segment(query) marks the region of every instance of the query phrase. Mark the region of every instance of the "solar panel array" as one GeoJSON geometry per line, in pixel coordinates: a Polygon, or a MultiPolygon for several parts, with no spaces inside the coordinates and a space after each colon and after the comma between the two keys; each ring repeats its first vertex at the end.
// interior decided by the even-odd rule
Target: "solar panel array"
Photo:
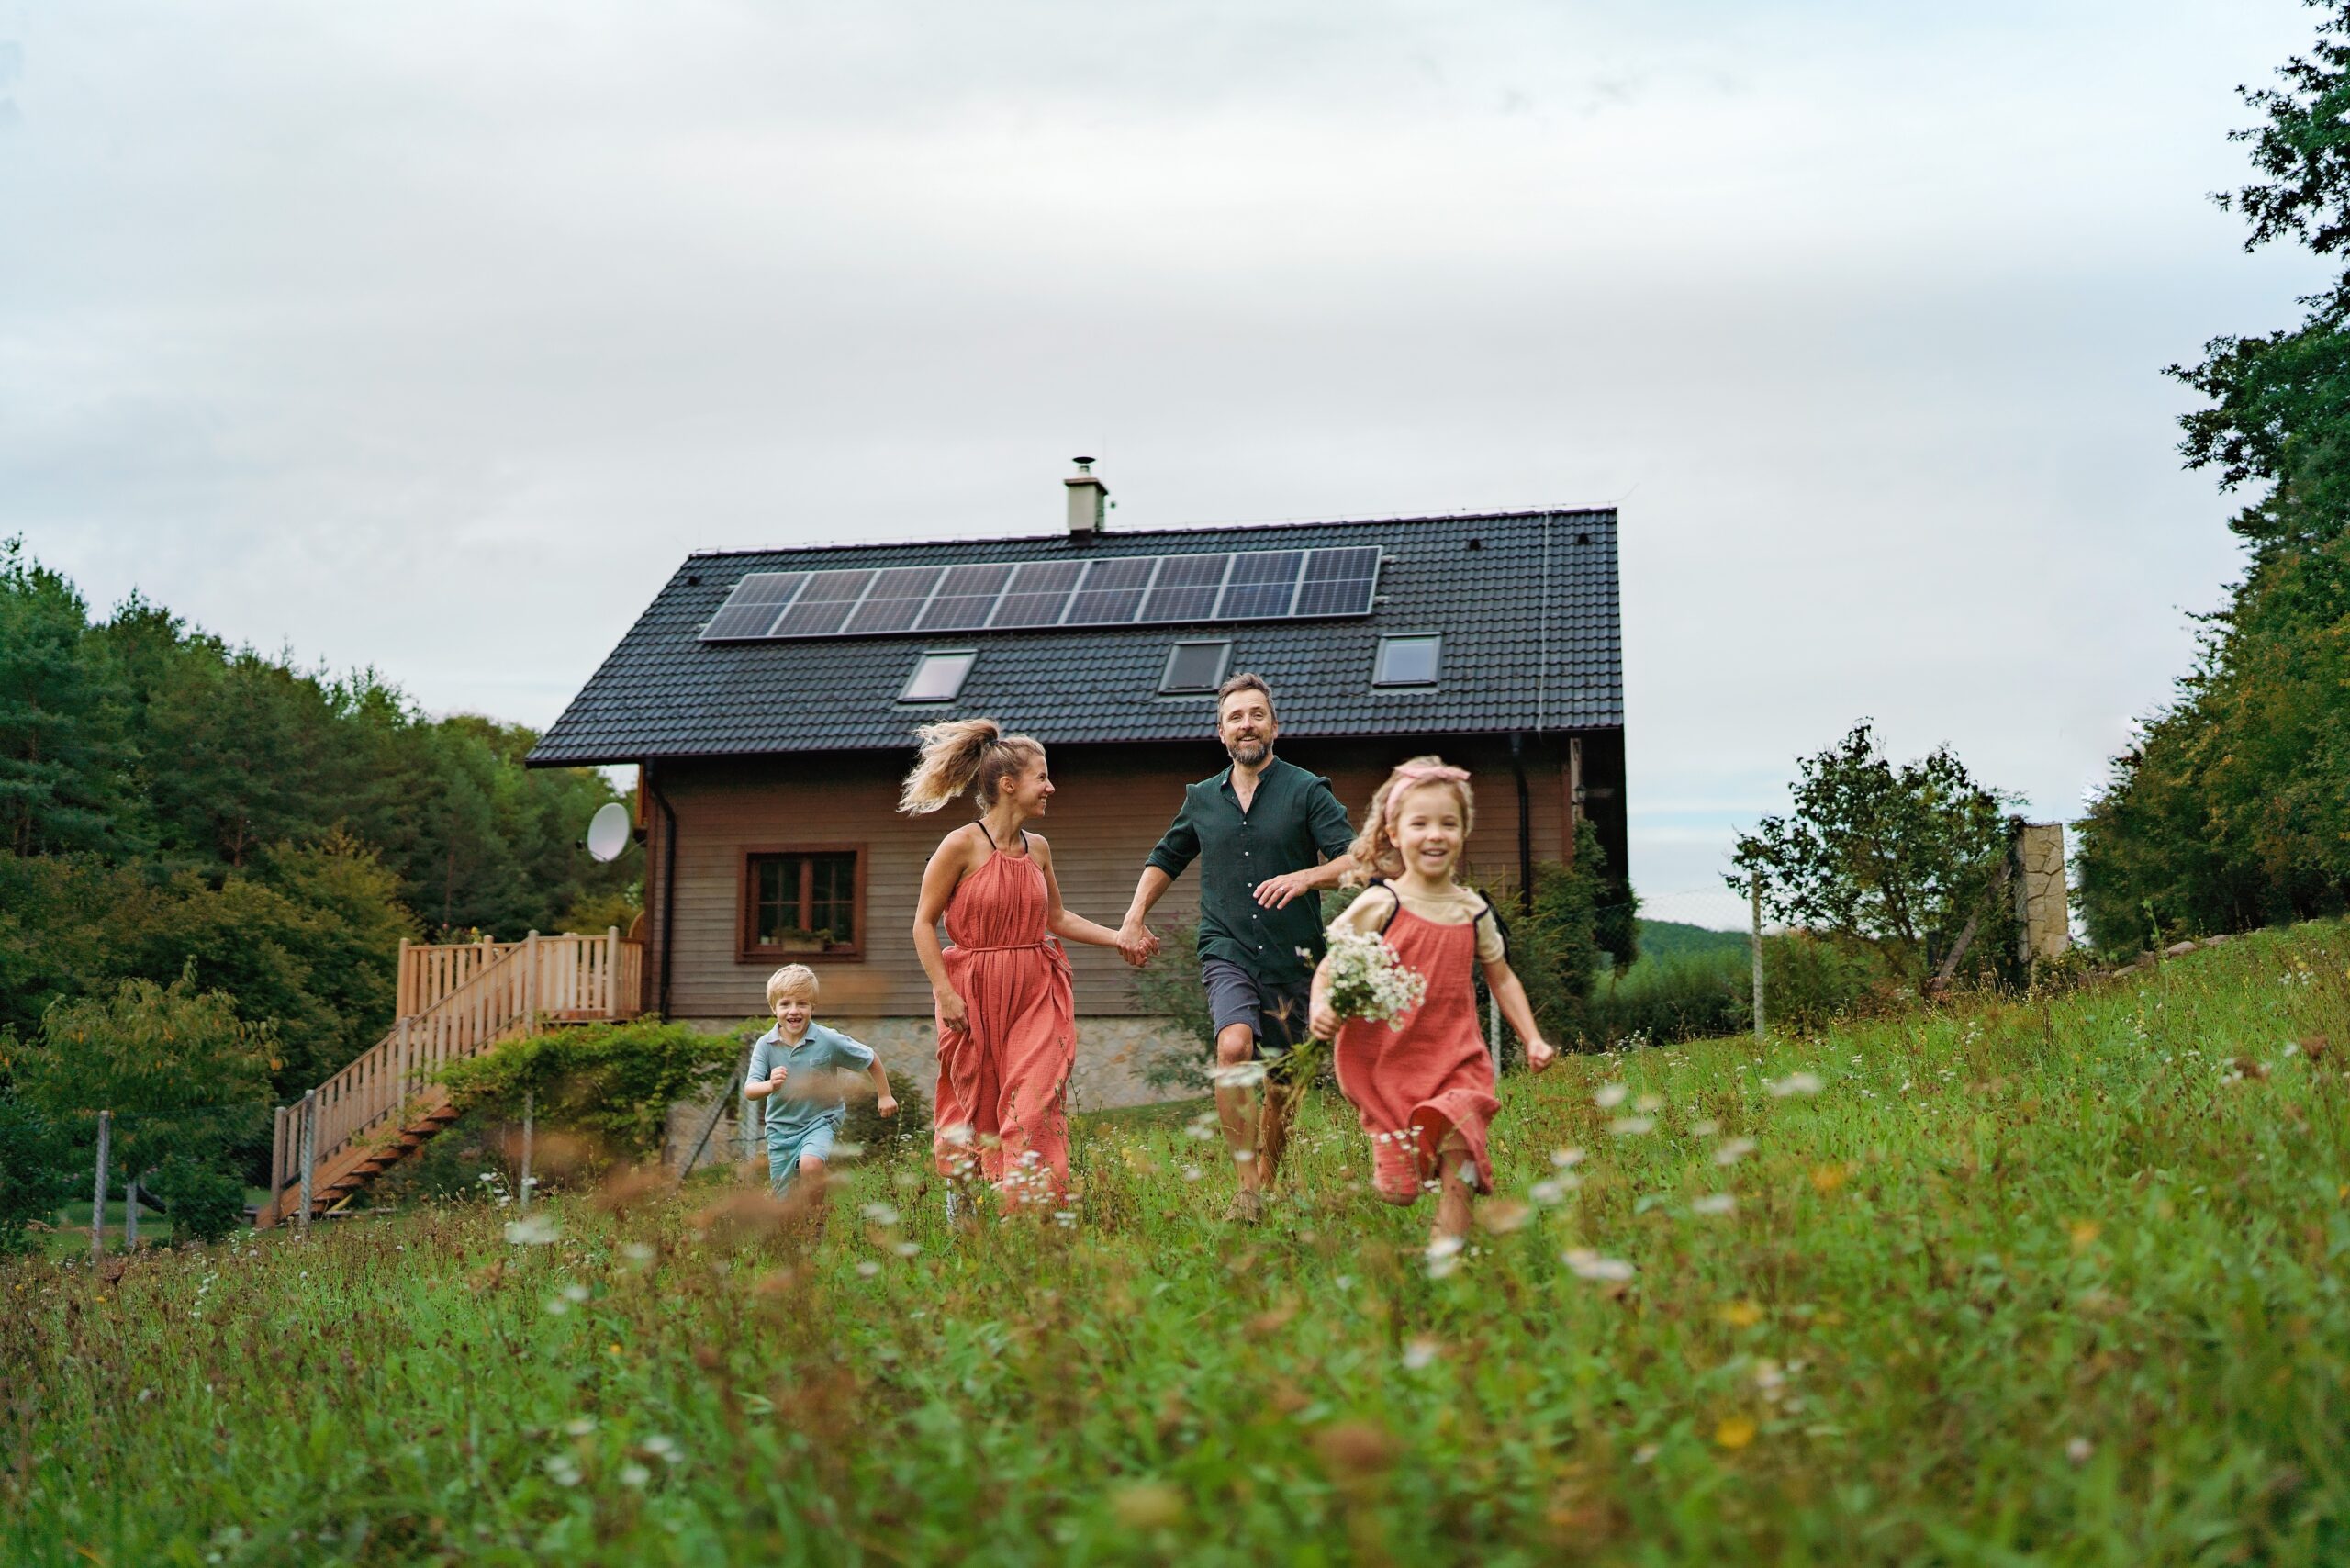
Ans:
{"type": "Polygon", "coordinates": [[[744,577],[699,635],[706,642],[1128,625],[1196,622],[1363,616],[1370,612],[1382,557],[1379,546],[1295,550],[752,574],[744,577]]]}

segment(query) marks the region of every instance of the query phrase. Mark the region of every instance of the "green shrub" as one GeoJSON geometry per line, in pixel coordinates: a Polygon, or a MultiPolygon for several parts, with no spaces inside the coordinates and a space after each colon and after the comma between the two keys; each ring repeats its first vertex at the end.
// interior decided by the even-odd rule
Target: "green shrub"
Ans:
{"type": "Polygon", "coordinates": [[[164,1210],[173,1223],[174,1241],[215,1242],[225,1238],[241,1227],[244,1219],[244,1192],[242,1184],[232,1173],[200,1163],[181,1154],[168,1158],[143,1180],[142,1187],[164,1210]]]}
{"type": "Polygon", "coordinates": [[[73,1192],[75,1183],[69,1142],[62,1129],[28,1105],[10,1096],[0,1096],[0,1256],[21,1254],[38,1246],[29,1226],[49,1222],[73,1192]]]}
{"type": "Polygon", "coordinates": [[[713,1034],[685,1025],[647,1019],[612,1025],[555,1028],[505,1043],[486,1054],[451,1065],[442,1077],[458,1111],[519,1121],[530,1094],[537,1126],[573,1135],[580,1142],[573,1161],[583,1173],[617,1162],[656,1159],[664,1137],[670,1106],[681,1101],[708,1099],[744,1058],[742,1030],[713,1034]]]}
{"type": "Polygon", "coordinates": [[[1209,1087],[1208,1068],[1214,1058],[1215,1032],[1208,999],[1200,977],[1196,926],[1188,924],[1167,926],[1160,934],[1161,950],[1147,966],[1134,974],[1137,998],[1143,1013],[1170,1018],[1186,1038],[1159,1047],[1142,1064],[1144,1081],[1163,1091],[1199,1092],[1209,1087]]]}

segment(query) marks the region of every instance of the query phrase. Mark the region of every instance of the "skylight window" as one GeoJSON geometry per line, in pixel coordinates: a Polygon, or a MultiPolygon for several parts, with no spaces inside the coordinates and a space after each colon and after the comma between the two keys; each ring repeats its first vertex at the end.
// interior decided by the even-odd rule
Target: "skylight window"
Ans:
{"type": "Polygon", "coordinates": [[[976,650],[926,651],[921,655],[899,699],[900,702],[944,702],[953,700],[959,693],[976,660],[976,650]]]}
{"type": "Polygon", "coordinates": [[[1175,643],[1170,649],[1159,689],[1162,694],[1214,693],[1223,679],[1231,650],[1230,641],[1191,641],[1175,643]]]}
{"type": "Polygon", "coordinates": [[[1378,645],[1372,684],[1381,687],[1432,686],[1437,684],[1440,661],[1441,634],[1382,635],[1378,645]]]}

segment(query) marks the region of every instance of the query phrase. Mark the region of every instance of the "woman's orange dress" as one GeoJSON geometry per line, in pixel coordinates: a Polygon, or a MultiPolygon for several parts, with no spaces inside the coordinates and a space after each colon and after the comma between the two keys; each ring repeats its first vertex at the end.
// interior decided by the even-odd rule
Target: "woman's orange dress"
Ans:
{"type": "Polygon", "coordinates": [[[949,946],[943,955],[949,980],[965,1003],[967,1026],[957,1032],[936,1019],[940,1072],[935,1095],[934,1157],[941,1173],[958,1177],[979,1172],[1013,1203],[1061,1197],[1068,1176],[1067,1081],[1074,1061],[1075,1036],[1071,969],[1065,952],[1046,928],[1049,902],[1046,876],[1031,854],[1011,855],[998,849],[960,881],[945,912],[949,946]]]}

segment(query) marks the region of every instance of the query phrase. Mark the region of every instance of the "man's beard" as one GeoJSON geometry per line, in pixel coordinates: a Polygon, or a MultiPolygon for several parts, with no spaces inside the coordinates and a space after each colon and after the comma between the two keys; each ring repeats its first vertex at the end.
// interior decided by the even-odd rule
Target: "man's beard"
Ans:
{"type": "Polygon", "coordinates": [[[1227,744],[1227,752],[1234,761],[1243,767],[1253,768],[1260,766],[1270,754],[1270,744],[1260,739],[1246,739],[1227,744]]]}

